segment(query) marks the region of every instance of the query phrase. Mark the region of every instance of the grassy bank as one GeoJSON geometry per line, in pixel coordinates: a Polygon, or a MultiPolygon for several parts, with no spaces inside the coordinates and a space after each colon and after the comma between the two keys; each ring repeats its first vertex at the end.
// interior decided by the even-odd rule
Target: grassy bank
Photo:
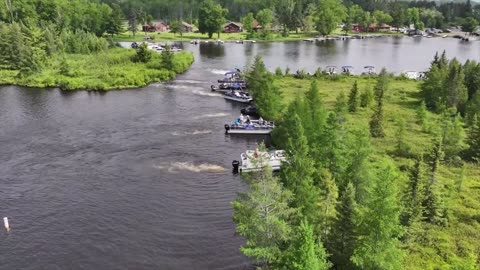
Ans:
{"type": "Polygon", "coordinates": [[[136,63],[132,62],[132,56],[136,54],[134,49],[113,48],[104,52],[89,54],[67,54],[64,56],[58,56],[48,60],[40,72],[32,74],[22,75],[19,71],[5,70],[0,70],[0,84],[10,84],[31,87],[59,87],[66,90],[74,90],[78,89],[87,90],[104,90],[130,88],[143,87],[153,82],[164,81],[174,78],[176,74],[181,73],[187,70],[193,62],[193,55],[186,52],[175,54],[173,62],[174,70],[168,70],[161,68],[161,60],[159,54],[154,54],[151,60],[147,63],[136,63]]]}
{"type": "MultiPolygon", "coordinates": [[[[453,163],[442,163],[437,175],[443,204],[447,206],[449,217],[446,225],[436,225],[429,223],[422,223],[411,239],[403,243],[403,247],[407,252],[408,259],[405,260],[405,269],[475,269],[475,262],[477,258],[473,254],[480,254],[480,166],[476,163],[467,163],[463,169],[453,163]],[[459,186],[459,180],[464,177],[463,183],[459,186]]],[[[402,170],[404,175],[403,179],[407,179],[408,174],[405,168],[413,166],[413,159],[399,156],[395,154],[396,137],[398,126],[398,119],[402,118],[405,122],[405,140],[411,148],[411,154],[429,153],[431,148],[432,140],[435,136],[433,132],[419,125],[416,121],[416,110],[420,103],[419,86],[421,82],[396,78],[391,81],[385,99],[384,112],[385,122],[384,126],[386,137],[370,140],[374,149],[374,154],[370,159],[374,161],[387,155],[393,158],[397,166],[402,170]]],[[[360,94],[368,87],[373,88],[376,82],[375,78],[361,77],[339,77],[333,80],[328,77],[316,78],[324,102],[328,108],[333,109],[337,97],[342,91],[347,97],[354,81],[358,81],[360,94]]],[[[277,76],[276,83],[282,91],[283,102],[287,105],[298,95],[303,95],[309,89],[312,78],[304,79],[277,76]]],[[[369,108],[362,108],[354,113],[348,113],[347,118],[348,125],[368,129],[368,124],[373,110],[369,108]]],[[[439,116],[428,112],[428,122],[432,124],[438,121],[439,116]]]]}
{"type": "MultiPolygon", "coordinates": [[[[217,36],[216,34],[210,39],[209,39],[207,34],[195,33],[184,33],[182,37],[178,34],[175,35],[169,32],[148,33],[138,32],[134,37],[131,32],[126,32],[113,37],[113,42],[123,42],[144,41],[145,36],[150,36],[154,38],[154,41],[166,42],[181,41],[189,41],[198,39],[200,40],[217,40],[217,36]]],[[[281,36],[281,33],[273,33],[270,39],[266,40],[258,38],[250,38],[251,40],[255,40],[259,42],[291,41],[297,41],[318,36],[320,34],[316,32],[304,33],[306,32],[290,32],[288,37],[281,36]]],[[[220,40],[226,41],[247,40],[247,33],[220,33],[220,40]]],[[[361,33],[364,34],[374,34],[397,35],[400,33],[392,32],[381,32],[379,33],[361,33]]],[[[331,35],[342,35],[346,33],[340,29],[338,29],[331,35]]],[[[358,34],[350,31],[349,35],[358,34]]]]}

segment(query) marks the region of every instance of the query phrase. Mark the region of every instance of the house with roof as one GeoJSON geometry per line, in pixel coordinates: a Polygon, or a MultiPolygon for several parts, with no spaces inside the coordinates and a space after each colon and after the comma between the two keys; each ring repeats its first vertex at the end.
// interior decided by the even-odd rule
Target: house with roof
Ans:
{"type": "Polygon", "coordinates": [[[229,22],[223,26],[223,31],[226,33],[239,33],[243,32],[243,25],[241,23],[233,22],[229,22]]]}
{"type": "Polygon", "coordinates": [[[182,29],[184,33],[193,32],[193,25],[187,23],[183,21],[182,22],[182,29]]]}
{"type": "Polygon", "coordinates": [[[156,22],[158,23],[144,24],[142,27],[142,31],[145,32],[166,32],[170,30],[169,26],[166,23],[162,22],[156,22]]]}

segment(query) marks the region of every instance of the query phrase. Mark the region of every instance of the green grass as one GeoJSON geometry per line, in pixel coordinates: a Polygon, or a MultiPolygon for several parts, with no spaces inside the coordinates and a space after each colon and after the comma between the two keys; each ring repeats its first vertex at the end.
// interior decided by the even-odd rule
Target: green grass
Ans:
{"type": "Polygon", "coordinates": [[[113,48],[104,52],[86,55],[82,54],[70,54],[65,57],[66,61],[62,61],[62,57],[55,57],[49,60],[41,72],[22,77],[18,75],[18,71],[14,71],[0,70],[0,84],[12,84],[30,87],[59,87],[66,90],[106,90],[143,87],[153,82],[164,81],[174,78],[176,74],[181,73],[187,70],[193,62],[193,55],[186,52],[175,54],[174,61],[174,70],[168,70],[161,68],[161,64],[160,55],[154,53],[152,58],[149,63],[134,63],[130,60],[136,51],[132,49],[113,48]]]}
{"type": "MultiPolygon", "coordinates": [[[[450,218],[448,226],[440,226],[423,223],[422,230],[417,239],[404,245],[408,255],[404,269],[479,269],[465,267],[470,263],[475,263],[475,258],[471,254],[480,254],[480,165],[468,163],[465,170],[465,181],[460,192],[453,191],[457,181],[461,174],[461,168],[448,164],[442,164],[437,176],[440,189],[445,199],[444,203],[450,210],[450,218]]],[[[373,160],[388,155],[394,159],[398,167],[409,166],[413,165],[413,160],[394,155],[395,143],[396,121],[399,117],[406,121],[406,139],[415,154],[428,152],[434,135],[423,131],[421,126],[415,122],[416,115],[415,110],[420,103],[419,86],[421,82],[396,78],[390,81],[389,89],[386,94],[385,111],[385,137],[371,140],[374,150],[373,160]]],[[[328,77],[316,78],[324,102],[329,109],[333,108],[337,95],[343,91],[347,97],[354,82],[357,80],[360,94],[367,87],[373,87],[376,79],[366,77],[354,76],[346,77],[340,76],[333,80],[328,77]]],[[[296,79],[288,75],[287,77],[277,77],[276,82],[282,92],[283,100],[286,106],[298,95],[302,96],[309,88],[313,78],[303,79],[296,79]]],[[[349,114],[347,123],[352,126],[367,128],[373,110],[366,108],[361,108],[357,112],[349,114]]],[[[432,123],[437,121],[438,115],[429,113],[429,119],[432,123]]]]}
{"type": "MultiPolygon", "coordinates": [[[[197,39],[202,40],[217,40],[217,34],[213,35],[212,39],[209,39],[207,34],[195,33],[184,33],[182,37],[178,34],[175,35],[169,32],[153,32],[151,33],[137,32],[134,38],[131,32],[125,32],[112,38],[114,42],[123,42],[144,41],[145,36],[150,36],[154,38],[154,41],[166,42],[179,41],[189,41],[197,39]]],[[[288,37],[284,37],[279,33],[272,33],[271,39],[267,40],[256,38],[250,38],[260,42],[287,41],[296,41],[316,37],[320,33],[316,32],[307,33],[303,32],[290,32],[288,37]]],[[[220,33],[220,40],[226,41],[247,40],[247,33],[220,33]]],[[[400,33],[392,32],[380,32],[378,33],[361,33],[364,34],[376,34],[397,35],[400,33]]],[[[340,29],[336,29],[332,35],[339,35],[345,33],[340,29]]],[[[359,33],[349,32],[350,35],[359,33]]]]}

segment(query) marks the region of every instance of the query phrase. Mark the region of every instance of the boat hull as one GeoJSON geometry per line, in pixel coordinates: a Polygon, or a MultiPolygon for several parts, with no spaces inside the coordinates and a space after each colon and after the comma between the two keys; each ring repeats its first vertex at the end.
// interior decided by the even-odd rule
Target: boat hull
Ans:
{"type": "Polygon", "coordinates": [[[225,132],[228,134],[234,134],[259,135],[268,135],[271,133],[272,129],[260,129],[256,130],[242,129],[230,129],[225,132]]]}
{"type": "Polygon", "coordinates": [[[239,98],[228,96],[224,96],[224,99],[237,102],[240,103],[242,103],[247,104],[252,102],[253,100],[254,99],[250,98],[247,99],[239,98]]]}

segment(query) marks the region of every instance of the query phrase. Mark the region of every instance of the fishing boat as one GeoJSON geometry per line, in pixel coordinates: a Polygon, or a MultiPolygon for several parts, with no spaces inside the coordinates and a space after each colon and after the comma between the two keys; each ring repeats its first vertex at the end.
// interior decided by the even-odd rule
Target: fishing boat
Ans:
{"type": "Polygon", "coordinates": [[[327,66],[325,70],[325,73],[329,75],[333,75],[336,74],[336,68],[338,67],[334,66],[327,66]]]}
{"type": "Polygon", "coordinates": [[[222,92],[227,92],[233,90],[242,90],[246,89],[246,83],[221,83],[217,85],[219,86],[211,85],[211,91],[222,92]]]}
{"type": "Polygon", "coordinates": [[[240,155],[240,161],[235,160],[231,163],[235,172],[253,172],[262,170],[268,166],[272,171],[279,171],[283,162],[286,162],[286,154],[284,150],[275,150],[267,152],[265,151],[261,151],[257,150],[248,150],[240,155]]]}
{"type": "Polygon", "coordinates": [[[224,125],[226,135],[227,134],[242,134],[263,135],[267,135],[271,133],[275,126],[273,121],[269,121],[261,120],[250,120],[249,121],[247,117],[247,121],[243,121],[243,122],[238,119],[233,123],[224,125]]]}
{"type": "Polygon", "coordinates": [[[241,91],[232,90],[228,92],[225,92],[224,95],[224,99],[241,103],[249,103],[253,101],[253,99],[247,92],[241,91]]]}
{"type": "Polygon", "coordinates": [[[343,76],[344,75],[353,75],[353,71],[354,67],[352,66],[342,66],[341,68],[343,76]]]}
{"type": "Polygon", "coordinates": [[[219,79],[218,82],[219,83],[241,83],[245,84],[246,82],[242,77],[239,70],[235,70],[237,71],[230,71],[225,73],[223,79],[219,79]]]}
{"type": "Polygon", "coordinates": [[[376,71],[374,66],[364,66],[364,72],[363,70],[362,75],[376,75],[376,71]]]}

